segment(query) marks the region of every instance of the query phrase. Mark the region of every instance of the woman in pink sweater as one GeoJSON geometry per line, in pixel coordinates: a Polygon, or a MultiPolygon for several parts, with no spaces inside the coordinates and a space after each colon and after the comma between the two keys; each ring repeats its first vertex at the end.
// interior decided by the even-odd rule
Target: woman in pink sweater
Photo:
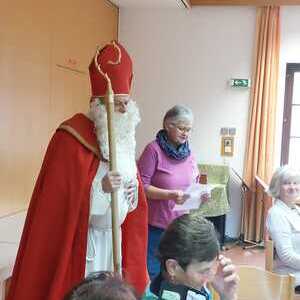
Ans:
{"type": "MultiPolygon", "coordinates": [[[[184,106],[176,105],[165,114],[163,121],[163,128],[156,134],[156,139],[148,144],[145,148],[138,162],[138,167],[148,201],[149,208],[148,253],[148,257],[147,261],[149,274],[151,279],[160,272],[160,264],[156,256],[157,249],[161,234],[174,219],[188,212],[186,211],[173,211],[175,204],[183,204],[186,199],[183,191],[192,184],[198,181],[199,173],[195,158],[189,147],[189,139],[193,123],[193,115],[191,110],[184,106]]],[[[202,198],[208,198],[205,194],[202,198]]]]}

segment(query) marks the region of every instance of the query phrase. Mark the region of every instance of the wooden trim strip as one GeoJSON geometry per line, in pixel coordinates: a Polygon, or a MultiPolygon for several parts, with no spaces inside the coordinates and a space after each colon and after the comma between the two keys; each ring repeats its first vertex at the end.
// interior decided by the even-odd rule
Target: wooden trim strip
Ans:
{"type": "Polygon", "coordinates": [[[192,6],[203,5],[232,5],[230,6],[239,5],[246,5],[257,6],[278,5],[298,5],[300,4],[300,0],[190,0],[192,6]]]}
{"type": "Polygon", "coordinates": [[[86,72],[73,68],[66,66],[58,64],[56,64],[57,67],[71,71],[76,73],[83,74],[84,74],[85,76],[86,72]]]}
{"type": "Polygon", "coordinates": [[[182,3],[186,9],[190,9],[191,8],[191,4],[190,0],[181,0],[182,3]]]}
{"type": "Polygon", "coordinates": [[[101,156],[99,150],[93,146],[88,143],[75,129],[68,125],[60,125],[58,128],[58,129],[67,131],[69,133],[73,136],[83,145],[92,152],[94,153],[97,158],[101,159],[101,156]]]}
{"type": "Polygon", "coordinates": [[[109,0],[106,0],[104,1],[113,7],[117,9],[119,9],[119,6],[114,3],[113,2],[109,0]]]}
{"type": "Polygon", "coordinates": [[[259,176],[255,176],[256,181],[262,188],[264,192],[268,192],[267,191],[269,187],[259,176]]]}
{"type": "Polygon", "coordinates": [[[20,213],[28,211],[27,210],[27,208],[22,209],[18,210],[17,210],[10,213],[4,214],[5,215],[0,215],[0,220],[4,218],[8,218],[16,215],[20,213]]]}

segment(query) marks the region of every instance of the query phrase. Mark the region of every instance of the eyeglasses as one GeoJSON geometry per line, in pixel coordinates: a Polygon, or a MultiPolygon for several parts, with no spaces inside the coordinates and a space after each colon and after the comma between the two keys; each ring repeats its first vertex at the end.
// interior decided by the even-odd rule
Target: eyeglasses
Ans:
{"type": "Polygon", "coordinates": [[[192,131],[192,127],[187,127],[179,125],[173,124],[174,123],[170,124],[180,132],[183,133],[191,133],[192,131]]]}

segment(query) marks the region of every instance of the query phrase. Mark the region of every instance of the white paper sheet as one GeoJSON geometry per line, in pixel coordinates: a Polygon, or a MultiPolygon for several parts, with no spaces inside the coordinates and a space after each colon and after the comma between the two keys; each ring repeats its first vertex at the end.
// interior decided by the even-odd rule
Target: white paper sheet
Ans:
{"type": "Polygon", "coordinates": [[[193,183],[193,184],[188,187],[184,192],[184,194],[187,198],[187,200],[181,205],[175,204],[174,208],[172,209],[175,211],[186,210],[197,209],[200,207],[201,203],[201,197],[202,195],[208,193],[210,196],[212,188],[212,187],[206,184],[193,183]]]}

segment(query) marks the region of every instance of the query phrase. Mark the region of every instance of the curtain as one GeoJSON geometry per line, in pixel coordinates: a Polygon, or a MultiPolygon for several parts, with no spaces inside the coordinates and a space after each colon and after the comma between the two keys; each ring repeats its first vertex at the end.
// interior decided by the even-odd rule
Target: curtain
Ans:
{"type": "Polygon", "coordinates": [[[250,189],[246,192],[244,205],[243,218],[243,232],[245,240],[261,241],[264,237],[264,221],[267,209],[271,206],[271,198],[266,196],[262,189],[257,187],[257,183],[254,177],[257,175],[264,181],[268,183],[273,173],[275,129],[277,94],[279,62],[280,38],[280,7],[275,6],[257,7],[256,36],[254,62],[254,69],[250,102],[248,130],[247,142],[244,169],[244,180],[250,189]]]}

